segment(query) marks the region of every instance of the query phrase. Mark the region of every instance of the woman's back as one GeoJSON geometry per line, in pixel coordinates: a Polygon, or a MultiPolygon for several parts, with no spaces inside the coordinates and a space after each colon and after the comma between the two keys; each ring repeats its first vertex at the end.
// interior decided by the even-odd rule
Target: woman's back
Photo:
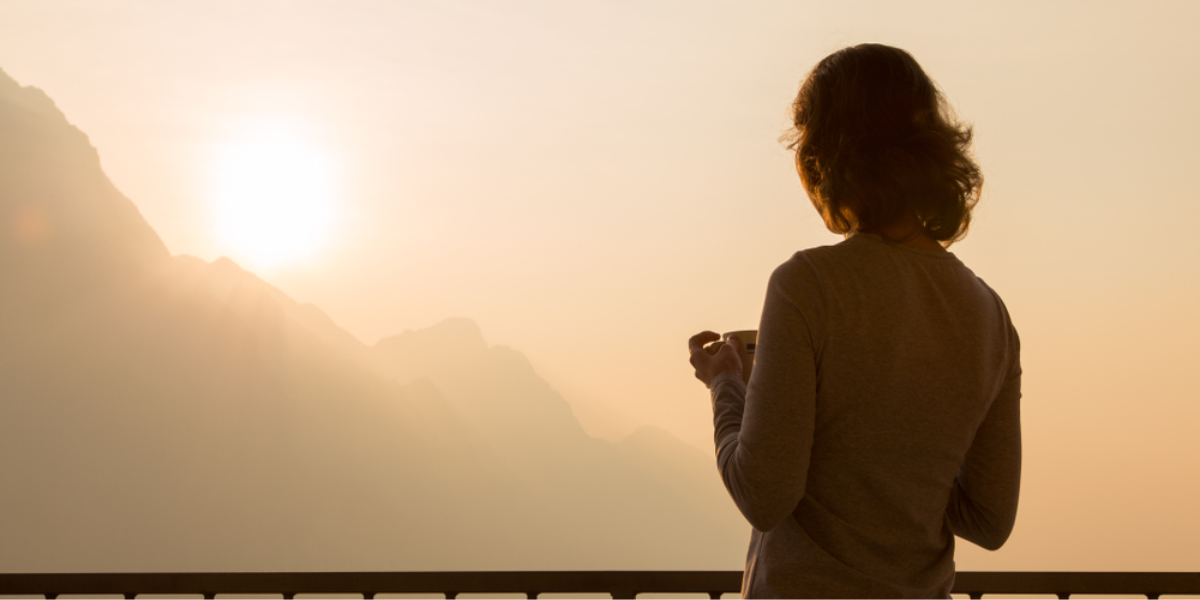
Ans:
{"type": "MultiPolygon", "coordinates": [[[[790,517],[762,537],[745,588],[749,595],[852,595],[915,596],[946,595],[953,580],[953,533],[946,507],[969,450],[982,460],[1009,463],[1008,475],[977,481],[968,497],[991,500],[985,512],[999,521],[973,532],[984,545],[998,546],[1007,536],[1015,512],[1019,473],[1019,366],[1016,334],[998,297],[950,253],[918,250],[860,233],[839,245],[800,252],[777,270],[771,281],[759,339],[759,355],[748,395],[755,403],[785,407],[809,402],[796,397],[808,389],[814,394],[811,443],[803,496],[790,517]],[[973,445],[977,429],[990,413],[990,427],[1003,434],[997,443],[973,445]],[[793,374],[804,370],[781,356],[815,363],[813,384],[797,386],[793,374]]],[[[777,419],[770,410],[748,411],[741,429],[756,430],[752,418],[777,419]]],[[[778,514],[778,507],[744,506],[742,512],[766,509],[778,514]]],[[[772,501],[759,495],[739,502],[772,501]]],[[[796,468],[786,460],[779,471],[796,468]]]]}

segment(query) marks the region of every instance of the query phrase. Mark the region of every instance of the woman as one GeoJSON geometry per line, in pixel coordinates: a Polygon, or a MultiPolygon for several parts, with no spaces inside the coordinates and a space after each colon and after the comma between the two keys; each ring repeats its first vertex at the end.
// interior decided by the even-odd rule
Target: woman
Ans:
{"type": "Polygon", "coordinates": [[[956,122],[936,86],[907,52],[886,46],[866,44],[840,50],[821,61],[806,78],[793,105],[796,163],[805,191],[831,231],[847,236],[843,243],[801,251],[775,270],[769,282],[756,348],[756,361],[748,387],[741,382],[741,364],[731,343],[711,355],[702,348],[719,336],[705,331],[688,341],[696,376],[711,389],[719,472],[736,504],[753,527],[742,590],[744,597],[948,597],[954,580],[954,535],[994,550],[1006,542],[1016,517],[1020,474],[1020,375],[1018,337],[1000,297],[945,248],[965,236],[983,179],[968,153],[972,130],[956,122]]]}

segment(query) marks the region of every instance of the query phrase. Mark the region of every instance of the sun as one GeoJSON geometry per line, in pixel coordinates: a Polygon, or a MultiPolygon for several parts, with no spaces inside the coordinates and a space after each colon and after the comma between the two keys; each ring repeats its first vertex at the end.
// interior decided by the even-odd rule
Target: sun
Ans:
{"type": "Polygon", "coordinates": [[[264,126],[247,131],[220,147],[214,180],[214,200],[216,233],[225,251],[237,260],[262,268],[276,267],[310,258],[327,244],[334,216],[333,190],[330,161],[319,147],[305,140],[289,127],[264,126]]]}

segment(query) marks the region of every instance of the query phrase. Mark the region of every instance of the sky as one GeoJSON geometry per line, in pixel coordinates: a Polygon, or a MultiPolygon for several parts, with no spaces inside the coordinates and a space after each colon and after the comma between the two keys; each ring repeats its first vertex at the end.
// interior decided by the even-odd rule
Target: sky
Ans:
{"type": "Polygon", "coordinates": [[[1200,417],[1200,384],[1194,364],[1200,353],[1200,240],[1193,232],[1200,208],[1190,171],[1199,162],[1200,2],[1152,2],[516,2],[88,2],[0,0],[0,67],[22,84],[42,88],[92,141],[111,180],[135,203],[172,252],[211,260],[227,255],[299,301],[313,303],[365,343],[462,315],[478,322],[489,343],[516,347],[565,396],[588,432],[614,441],[651,422],[710,452],[712,429],[707,393],[687,365],[686,338],[701,330],[754,329],[770,272],[797,250],[836,242],[809,205],[780,137],[789,125],[787,110],[803,76],[821,57],[850,44],[876,41],[910,50],[973,129],[986,186],[969,236],[950,249],[1003,297],[1022,338],[1024,377],[1025,486],[1022,518],[1057,527],[1048,538],[1014,532],[1016,551],[1052,556],[1035,545],[1067,538],[1077,545],[1078,569],[1200,570],[1189,554],[1169,551],[1200,535],[1200,518],[1190,506],[1200,468],[1200,445],[1190,433],[1200,417]],[[244,156],[276,156],[246,172],[244,156]]]}

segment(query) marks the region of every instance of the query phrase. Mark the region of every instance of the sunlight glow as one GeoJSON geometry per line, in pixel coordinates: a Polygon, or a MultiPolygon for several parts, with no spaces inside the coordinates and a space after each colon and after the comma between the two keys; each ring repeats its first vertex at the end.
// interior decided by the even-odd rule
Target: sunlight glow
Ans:
{"type": "Polygon", "coordinates": [[[278,266],[309,257],[326,245],[334,214],[333,189],[330,161],[317,147],[298,136],[292,127],[270,126],[251,130],[220,148],[215,176],[214,203],[217,235],[232,257],[260,268],[278,266]]]}

